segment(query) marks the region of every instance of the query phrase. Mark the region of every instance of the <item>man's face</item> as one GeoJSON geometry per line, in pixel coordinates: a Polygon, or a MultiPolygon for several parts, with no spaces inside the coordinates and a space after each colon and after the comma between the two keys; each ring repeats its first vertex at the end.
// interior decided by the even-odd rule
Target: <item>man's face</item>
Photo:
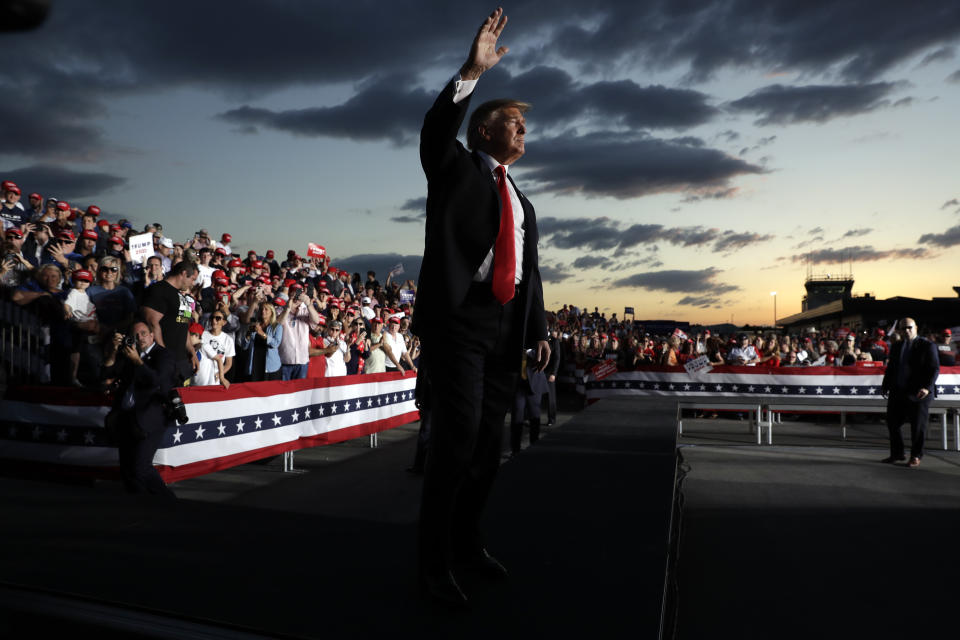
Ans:
{"type": "Polygon", "coordinates": [[[85,252],[91,252],[95,249],[96,245],[96,241],[88,238],[83,238],[81,241],[81,250],[85,252]]]}
{"type": "Polygon", "coordinates": [[[156,278],[162,275],[162,264],[160,260],[155,258],[150,258],[147,263],[147,267],[148,271],[152,277],[156,278]]]}
{"type": "Polygon", "coordinates": [[[481,149],[503,164],[512,164],[525,154],[524,138],[526,132],[524,115],[517,107],[508,107],[502,110],[488,126],[482,127],[481,133],[485,142],[481,149]]]}
{"type": "Polygon", "coordinates": [[[92,216],[84,216],[82,219],[82,230],[95,230],[96,226],[96,218],[92,216]]]}
{"type": "Polygon", "coordinates": [[[42,199],[34,198],[30,198],[29,201],[32,208],[36,209],[42,205],[42,199]]]}
{"type": "Polygon", "coordinates": [[[917,326],[914,320],[910,318],[906,318],[903,323],[902,328],[905,340],[914,340],[917,336],[917,326]]]}
{"type": "Polygon", "coordinates": [[[53,290],[59,285],[61,277],[59,271],[56,269],[44,269],[41,273],[38,279],[43,287],[48,290],[53,290]]]}
{"type": "Polygon", "coordinates": [[[12,204],[16,204],[20,198],[20,194],[13,191],[7,191],[5,194],[5,198],[8,203],[12,204]]]}
{"type": "Polygon", "coordinates": [[[135,340],[140,351],[145,351],[148,347],[154,343],[154,336],[147,325],[143,323],[135,323],[132,329],[135,340]]]}

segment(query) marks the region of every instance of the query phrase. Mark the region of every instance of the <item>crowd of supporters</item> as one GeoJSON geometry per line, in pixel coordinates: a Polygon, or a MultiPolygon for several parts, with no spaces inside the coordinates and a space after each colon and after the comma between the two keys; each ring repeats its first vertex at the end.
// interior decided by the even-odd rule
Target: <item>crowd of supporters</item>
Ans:
{"type": "MultiPolygon", "coordinates": [[[[115,348],[115,334],[126,332],[135,319],[144,319],[166,347],[175,349],[185,384],[202,385],[417,369],[420,348],[418,339],[409,332],[416,287],[413,281],[380,283],[372,270],[364,278],[333,266],[328,255],[304,258],[291,248],[280,261],[273,250],[234,253],[230,233],[222,233],[218,240],[203,228],[182,243],[164,235],[162,224],[149,224],[138,232],[128,220],[106,221],[97,206],[82,208],[32,192],[24,206],[18,185],[3,181],[0,211],[4,234],[0,270],[0,297],[33,312],[48,329],[49,378],[53,383],[99,388],[101,363],[115,348]],[[131,260],[129,239],[142,233],[152,234],[154,253],[141,261],[131,260]]],[[[851,366],[885,362],[895,335],[887,336],[882,328],[852,331],[843,329],[826,336],[813,331],[804,335],[750,334],[713,335],[707,330],[688,336],[678,329],[670,333],[648,332],[642,324],[568,305],[548,315],[552,337],[559,341],[566,365],[584,369],[604,360],[615,360],[619,371],[650,364],[680,365],[704,355],[711,363],[786,367],[816,365],[851,366]]],[[[940,345],[943,365],[955,363],[948,329],[929,336],[940,345]]]]}
{"type": "Polygon", "coordinates": [[[291,248],[280,261],[272,249],[240,255],[231,250],[232,235],[223,232],[218,240],[203,228],[182,243],[164,235],[162,224],[147,224],[141,232],[126,220],[106,221],[97,205],[80,209],[64,201],[32,193],[24,206],[19,186],[7,180],[0,186],[3,233],[0,297],[31,312],[48,330],[49,379],[55,384],[99,388],[101,364],[117,347],[116,335],[126,333],[134,320],[144,320],[166,348],[173,349],[184,384],[229,386],[231,382],[290,379],[416,369],[420,341],[408,331],[417,287],[412,280],[379,282],[374,271],[351,274],[332,265],[329,256],[303,257],[291,248]],[[130,237],[152,233],[154,253],[141,260],[131,260],[130,237]]]}
{"type": "MultiPolygon", "coordinates": [[[[784,334],[771,331],[760,333],[713,334],[708,330],[687,334],[679,329],[666,333],[648,330],[642,323],[618,319],[615,313],[609,317],[595,309],[592,313],[569,304],[550,315],[551,329],[561,342],[565,362],[575,362],[578,369],[587,369],[604,360],[614,360],[620,371],[631,370],[643,365],[681,366],[704,355],[711,365],[760,365],[769,367],[826,366],[871,366],[883,364],[889,355],[892,343],[901,338],[896,331],[888,335],[885,329],[877,327],[865,329],[839,329],[827,335],[814,330],[801,334],[784,334]]],[[[956,363],[950,328],[928,332],[929,339],[938,344],[942,366],[952,366],[956,363]]]]}

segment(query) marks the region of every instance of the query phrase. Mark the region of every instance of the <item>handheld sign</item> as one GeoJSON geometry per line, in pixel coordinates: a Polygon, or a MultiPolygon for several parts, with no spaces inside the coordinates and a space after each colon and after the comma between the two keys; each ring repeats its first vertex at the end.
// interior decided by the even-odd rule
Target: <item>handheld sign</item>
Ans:
{"type": "Polygon", "coordinates": [[[308,243],[307,252],[307,257],[323,258],[326,254],[324,247],[315,243],[308,243]]]}
{"type": "Polygon", "coordinates": [[[129,250],[132,262],[141,262],[155,253],[153,243],[153,233],[145,233],[129,238],[129,250]]]}
{"type": "Polygon", "coordinates": [[[690,374],[708,373],[712,368],[708,359],[705,355],[689,361],[684,364],[684,369],[690,374]]]}
{"type": "Polygon", "coordinates": [[[616,362],[608,360],[598,364],[591,368],[591,372],[593,373],[596,380],[601,380],[604,378],[617,372],[616,362]]]}

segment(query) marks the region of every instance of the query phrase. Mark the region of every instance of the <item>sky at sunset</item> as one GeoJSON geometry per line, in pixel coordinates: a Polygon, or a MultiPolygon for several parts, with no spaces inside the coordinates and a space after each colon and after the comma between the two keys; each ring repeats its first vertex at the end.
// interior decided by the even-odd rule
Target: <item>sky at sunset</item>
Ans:
{"type": "MultiPolygon", "coordinates": [[[[510,20],[500,40],[511,52],[478,83],[474,103],[504,95],[529,101],[527,153],[510,171],[537,209],[546,306],[568,303],[619,313],[633,305],[639,317],[704,322],[771,323],[775,290],[779,318],[799,312],[805,274],[853,271],[856,293],[926,298],[955,295],[960,239],[960,3],[953,1],[623,1],[590,3],[528,0],[503,6],[510,20]]],[[[326,245],[335,265],[354,271],[387,268],[400,261],[415,275],[422,250],[426,185],[416,152],[420,124],[434,97],[465,59],[473,34],[494,5],[470,1],[370,2],[54,2],[47,24],[33,32],[0,35],[4,62],[0,67],[0,179],[14,179],[23,190],[101,207],[106,218],[163,223],[166,234],[184,241],[200,227],[234,234],[233,250],[305,250],[308,240],[326,245]]]]}

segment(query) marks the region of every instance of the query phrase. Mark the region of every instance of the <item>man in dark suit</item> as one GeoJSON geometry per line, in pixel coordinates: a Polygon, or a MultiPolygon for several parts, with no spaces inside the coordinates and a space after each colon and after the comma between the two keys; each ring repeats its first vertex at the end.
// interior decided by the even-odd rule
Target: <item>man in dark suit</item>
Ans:
{"type": "Polygon", "coordinates": [[[537,369],[542,369],[549,359],[537,249],[537,228],[533,207],[507,176],[507,168],[524,154],[526,103],[500,99],[478,106],[469,120],[467,135],[470,152],[456,138],[477,79],[508,51],[496,43],[507,21],[499,8],[484,21],[473,42],[468,59],[425,116],[420,145],[421,161],[428,181],[425,244],[412,330],[420,338],[431,391],[431,437],[421,504],[419,542],[421,585],[430,596],[449,605],[466,605],[466,599],[450,570],[478,572],[491,577],[506,577],[506,569],[486,551],[480,532],[479,522],[500,461],[504,419],[512,399],[523,348],[533,346],[537,369]]]}
{"type": "Polygon", "coordinates": [[[173,356],[168,350],[156,343],[153,332],[145,322],[136,322],[131,329],[135,344],[123,345],[123,334],[116,334],[104,363],[102,378],[117,380],[114,405],[111,417],[118,444],[121,474],[126,489],[132,493],[145,493],[171,499],[176,497],[165,484],[153,465],[153,458],[162,441],[165,430],[173,422],[166,417],[164,406],[174,385],[175,365],[173,356]],[[124,357],[118,362],[118,352],[124,357]]]}
{"type": "Polygon", "coordinates": [[[510,446],[512,455],[520,454],[521,448],[523,425],[526,420],[529,426],[529,441],[531,446],[539,440],[541,420],[541,403],[543,394],[547,392],[547,376],[543,371],[539,371],[525,356],[523,360],[522,371],[515,393],[511,416],[510,446]]]}
{"type": "Polygon", "coordinates": [[[546,376],[547,383],[548,405],[548,412],[547,425],[552,426],[555,424],[557,411],[557,398],[556,381],[561,365],[561,349],[559,339],[559,329],[555,324],[549,331],[548,343],[550,350],[550,359],[544,372],[546,376]]]}
{"type": "Polygon", "coordinates": [[[911,429],[911,452],[907,466],[913,468],[919,466],[922,456],[930,405],[935,395],[935,386],[939,373],[939,362],[936,345],[924,338],[917,336],[917,325],[913,318],[904,318],[901,324],[903,340],[892,344],[882,383],[882,393],[888,399],[886,420],[890,439],[890,456],[882,460],[885,464],[905,460],[901,427],[904,422],[909,422],[911,429]]]}

